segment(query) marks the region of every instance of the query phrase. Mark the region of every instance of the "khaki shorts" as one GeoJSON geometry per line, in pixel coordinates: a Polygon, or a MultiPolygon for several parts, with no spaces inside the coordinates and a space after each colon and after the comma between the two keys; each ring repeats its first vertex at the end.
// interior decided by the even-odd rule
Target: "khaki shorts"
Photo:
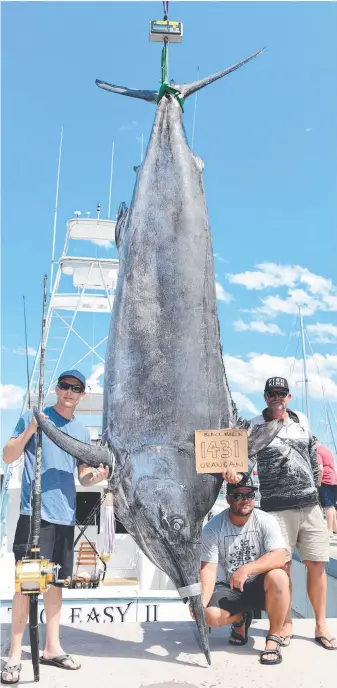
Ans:
{"type": "Polygon", "coordinates": [[[330,547],[329,534],[320,506],[317,505],[303,508],[269,512],[277,519],[286,542],[287,548],[287,561],[291,560],[292,556],[292,550],[296,547],[301,557],[302,561],[309,560],[307,561],[329,562],[330,547]]]}

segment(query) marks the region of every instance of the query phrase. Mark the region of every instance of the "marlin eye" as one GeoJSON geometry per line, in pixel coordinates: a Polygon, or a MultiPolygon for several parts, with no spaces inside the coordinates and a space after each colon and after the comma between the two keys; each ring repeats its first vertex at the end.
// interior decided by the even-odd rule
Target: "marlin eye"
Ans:
{"type": "Polygon", "coordinates": [[[170,523],[170,525],[175,532],[179,531],[184,525],[184,523],[182,519],[180,518],[174,518],[170,523]]]}

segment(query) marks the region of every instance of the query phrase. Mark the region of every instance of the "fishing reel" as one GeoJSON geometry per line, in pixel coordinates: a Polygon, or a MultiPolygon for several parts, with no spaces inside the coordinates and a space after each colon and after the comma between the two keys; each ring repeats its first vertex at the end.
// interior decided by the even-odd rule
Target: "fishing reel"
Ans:
{"type": "Polygon", "coordinates": [[[22,594],[33,595],[37,595],[45,593],[51,584],[58,584],[67,587],[71,584],[71,578],[64,579],[59,579],[58,576],[60,566],[55,564],[47,559],[41,558],[34,559],[32,558],[26,558],[17,562],[15,570],[15,592],[22,594]]]}

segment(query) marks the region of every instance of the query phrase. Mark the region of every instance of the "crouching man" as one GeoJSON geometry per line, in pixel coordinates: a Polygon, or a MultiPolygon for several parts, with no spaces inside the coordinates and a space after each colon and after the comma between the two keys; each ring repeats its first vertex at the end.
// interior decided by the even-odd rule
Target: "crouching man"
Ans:
{"type": "Polygon", "coordinates": [[[267,635],[265,649],[261,654],[260,660],[262,664],[278,664],[282,661],[280,636],[290,603],[290,592],[288,576],[283,569],[286,559],[286,545],[277,520],[271,515],[255,508],[255,488],[250,478],[235,484],[227,484],[227,500],[229,507],[209,521],[203,530],[201,565],[202,598],[204,603],[206,623],[212,627],[232,625],[229,643],[233,645],[245,645],[248,640],[248,630],[253,618],[252,609],[266,610],[269,620],[269,631],[267,635]]]}

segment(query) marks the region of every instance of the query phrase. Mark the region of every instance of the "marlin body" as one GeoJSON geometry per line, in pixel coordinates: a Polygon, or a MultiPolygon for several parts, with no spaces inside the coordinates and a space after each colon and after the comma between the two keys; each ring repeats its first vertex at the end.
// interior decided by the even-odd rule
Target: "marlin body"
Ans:
{"type": "MultiPolygon", "coordinates": [[[[114,507],[118,518],[150,560],[169,575],[183,599],[191,601],[205,655],[210,664],[208,638],[200,592],[200,557],[202,528],[204,520],[217,498],[222,482],[221,474],[197,474],[195,466],[194,433],[196,429],[248,427],[250,456],[267,445],[278,432],[279,423],[250,428],[248,422],[238,420],[235,406],[232,401],[223,362],[217,313],[212,247],[208,216],[202,180],[202,163],[189,148],[183,127],[181,101],[167,91],[157,104],[156,115],[144,162],[137,170],[137,178],[130,209],[123,205],[116,226],[116,239],[120,260],[120,266],[106,355],[104,386],[103,447],[88,447],[61,433],[40,417],[39,421],[43,429],[55,442],[87,464],[115,463],[111,482],[114,493],[114,507]]],[[[195,84],[175,87],[184,98],[253,58],[254,55],[241,63],[195,84]]],[[[129,90],[97,81],[99,86],[111,91],[156,102],[157,92],[129,90]]]]}

